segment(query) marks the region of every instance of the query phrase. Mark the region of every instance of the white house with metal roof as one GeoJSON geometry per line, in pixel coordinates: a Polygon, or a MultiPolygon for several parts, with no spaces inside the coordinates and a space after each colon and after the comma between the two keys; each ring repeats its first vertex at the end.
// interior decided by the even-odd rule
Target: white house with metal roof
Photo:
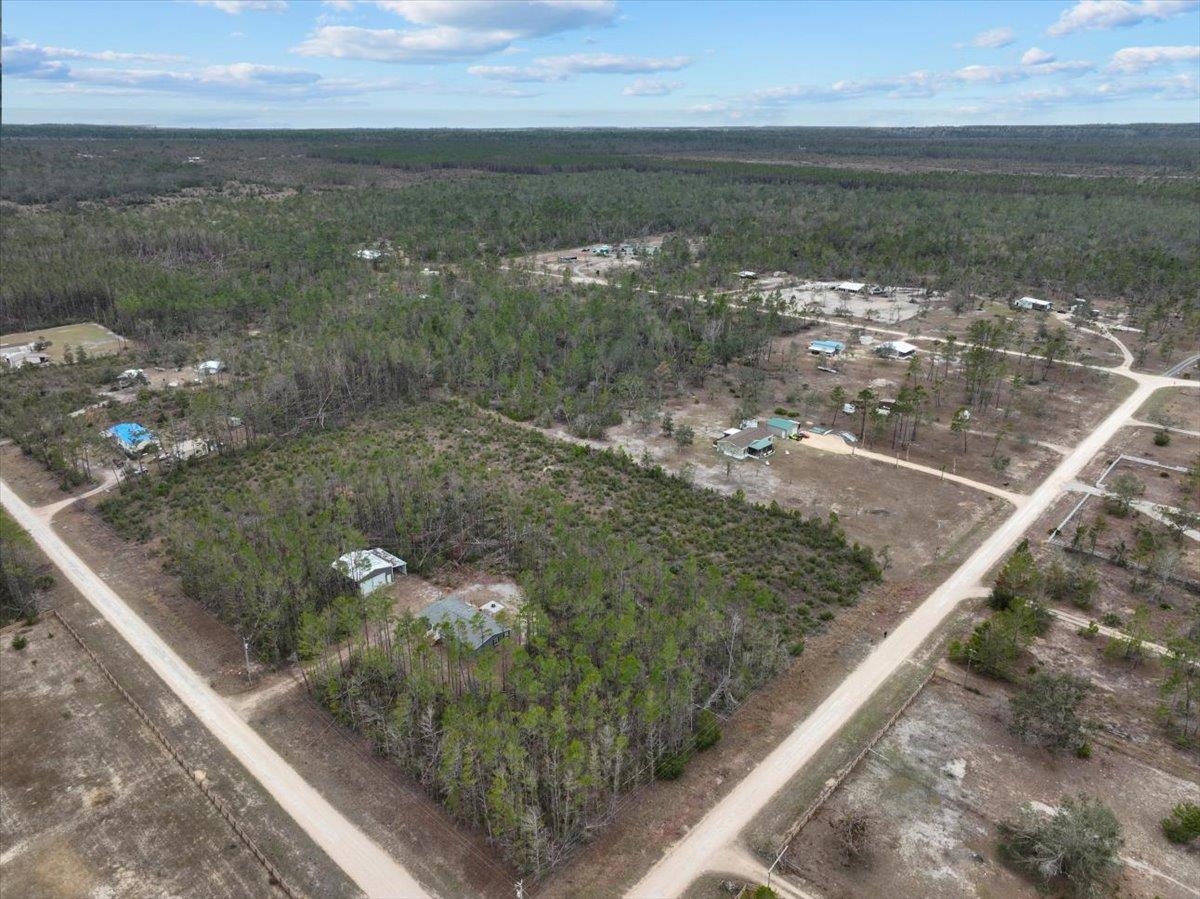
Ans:
{"type": "Polygon", "coordinates": [[[398,557],[380,548],[346,552],[330,566],[349,579],[355,582],[361,595],[365,596],[393,582],[396,573],[407,574],[407,563],[398,557]]]}

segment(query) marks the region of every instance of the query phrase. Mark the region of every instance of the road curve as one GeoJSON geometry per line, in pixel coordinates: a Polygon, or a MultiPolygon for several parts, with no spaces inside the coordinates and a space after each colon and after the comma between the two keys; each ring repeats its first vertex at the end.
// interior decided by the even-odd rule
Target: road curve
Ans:
{"type": "Polygon", "coordinates": [[[976,593],[979,582],[1087,464],[1138,409],[1155,390],[1174,383],[1166,378],[1130,373],[1126,375],[1138,383],[1134,391],[1089,434],[969,558],[918,607],[804,720],[760,763],[704,816],[626,895],[632,899],[662,899],[679,896],[742,831],[788,781],[868,702],[873,695],[939,626],[963,598],[976,593]]]}
{"type": "Polygon", "coordinates": [[[48,557],[181,700],[330,858],[372,899],[424,899],[428,894],[396,860],[330,805],[306,780],[268,745],[234,710],[147,625],[52,529],[48,517],[22,500],[0,479],[0,504],[30,535],[48,557]]]}

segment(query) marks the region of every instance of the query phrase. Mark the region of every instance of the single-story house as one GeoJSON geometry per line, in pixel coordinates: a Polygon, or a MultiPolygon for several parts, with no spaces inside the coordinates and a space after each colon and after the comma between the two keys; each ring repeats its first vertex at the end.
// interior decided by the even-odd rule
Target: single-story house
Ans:
{"type": "Polygon", "coordinates": [[[113,439],[128,457],[133,458],[142,454],[149,448],[158,444],[156,436],[151,432],[139,424],[130,422],[122,422],[114,425],[105,431],[105,435],[113,439]]]}
{"type": "Polygon", "coordinates": [[[776,417],[771,417],[766,422],[766,426],[773,436],[785,439],[792,439],[797,437],[799,433],[800,423],[786,418],[776,417]]]}
{"type": "Polygon", "coordinates": [[[612,245],[604,244],[593,246],[590,251],[593,255],[609,257],[612,253],[612,245]]]}
{"type": "Polygon", "coordinates": [[[143,369],[129,369],[120,373],[116,380],[116,386],[120,389],[124,389],[132,386],[138,384],[144,385],[149,383],[143,369]]]}
{"type": "Polygon", "coordinates": [[[881,343],[876,349],[876,353],[882,357],[894,359],[907,359],[913,357],[916,353],[918,349],[915,345],[902,340],[895,340],[881,343]]]}
{"type": "Polygon", "coordinates": [[[357,251],[353,254],[356,258],[368,261],[378,260],[384,255],[382,251],[377,249],[365,248],[357,251]]]}
{"type": "Polygon", "coordinates": [[[863,293],[867,285],[864,283],[846,281],[848,282],[842,282],[836,285],[835,290],[840,292],[855,293],[863,293]]]}
{"type": "Polygon", "coordinates": [[[19,346],[9,346],[0,351],[0,365],[8,369],[17,369],[27,366],[40,366],[48,364],[51,360],[49,356],[35,348],[35,344],[30,343],[19,346]]]}
{"type": "Polygon", "coordinates": [[[736,459],[755,458],[766,458],[774,453],[774,447],[772,431],[763,425],[740,429],[734,433],[723,436],[715,443],[718,452],[736,459]]]}
{"type": "Polygon", "coordinates": [[[227,366],[220,360],[210,359],[197,364],[195,368],[197,375],[204,377],[213,376],[226,370],[227,366]]]}
{"type": "Polygon", "coordinates": [[[396,573],[407,574],[407,565],[405,561],[379,547],[365,550],[355,550],[344,554],[330,566],[356,583],[361,596],[365,596],[393,582],[396,573]]]}
{"type": "Polygon", "coordinates": [[[476,608],[456,597],[446,597],[429,604],[418,615],[430,624],[430,635],[439,640],[449,633],[474,651],[478,651],[488,646],[494,646],[511,633],[511,629],[502,624],[489,614],[476,608]]]}
{"type": "Polygon", "coordinates": [[[1016,309],[1044,312],[1048,312],[1053,310],[1053,304],[1049,301],[1026,296],[1012,301],[1012,307],[1016,309]]]}
{"type": "Polygon", "coordinates": [[[845,345],[843,342],[834,340],[815,340],[810,343],[808,350],[811,354],[821,356],[833,356],[841,354],[845,349],[845,345]]]}

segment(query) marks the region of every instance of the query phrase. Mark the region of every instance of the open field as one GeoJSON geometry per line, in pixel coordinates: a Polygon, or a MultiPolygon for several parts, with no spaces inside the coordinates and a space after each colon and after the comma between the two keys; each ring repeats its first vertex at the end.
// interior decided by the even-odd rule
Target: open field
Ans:
{"type": "MultiPolygon", "coordinates": [[[[1010,867],[998,853],[998,822],[1013,817],[1025,801],[1053,808],[1062,798],[1083,791],[1102,799],[1115,810],[1124,830],[1123,856],[1128,860],[1120,874],[1120,895],[1135,897],[1188,897],[1200,892],[1200,863],[1192,852],[1166,842],[1157,824],[1175,802],[1200,800],[1200,766],[1169,749],[1160,763],[1151,749],[1129,753],[1121,738],[1096,738],[1092,759],[1053,758],[1007,732],[1007,691],[998,685],[954,671],[933,681],[818,814],[799,834],[786,858],[784,877],[831,897],[880,894],[943,897],[973,895],[1034,897],[1040,894],[1031,881],[1010,867]],[[870,811],[874,829],[866,861],[851,867],[843,865],[830,823],[853,808],[870,811]]],[[[1124,684],[1104,688],[1100,703],[1121,703],[1124,684]]],[[[1153,739],[1142,721],[1134,740],[1153,739]]]]}
{"type": "Polygon", "coordinates": [[[0,633],[0,714],[7,723],[0,731],[0,791],[4,813],[0,830],[0,894],[8,898],[118,895],[136,897],[175,895],[226,897],[283,896],[269,885],[267,873],[67,632],[51,617],[31,627],[14,625],[0,633]],[[10,645],[18,633],[29,642],[20,652],[10,645]]]}
{"type": "Polygon", "coordinates": [[[27,344],[36,341],[49,341],[49,345],[44,351],[55,363],[63,363],[65,351],[69,348],[75,352],[82,350],[89,356],[115,355],[127,347],[127,340],[103,325],[92,322],[81,323],[0,335],[0,349],[27,344]]]}

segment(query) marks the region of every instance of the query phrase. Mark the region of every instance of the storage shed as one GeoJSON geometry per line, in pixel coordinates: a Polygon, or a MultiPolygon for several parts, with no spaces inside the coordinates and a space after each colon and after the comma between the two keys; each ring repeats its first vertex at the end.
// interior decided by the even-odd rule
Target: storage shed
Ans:
{"type": "Polygon", "coordinates": [[[800,423],[786,418],[774,417],[766,420],[766,426],[773,436],[785,439],[790,439],[794,438],[798,435],[800,427],[800,423]]]}
{"type": "Polygon", "coordinates": [[[855,293],[863,293],[866,289],[867,285],[865,283],[845,281],[836,285],[835,290],[840,292],[855,293]]]}
{"type": "Polygon", "coordinates": [[[429,604],[418,615],[429,623],[431,636],[439,640],[450,634],[475,652],[489,646],[494,646],[511,633],[511,629],[502,624],[489,614],[470,605],[457,597],[446,597],[429,604]]]}
{"type": "Polygon", "coordinates": [[[361,596],[365,596],[393,582],[396,573],[407,574],[407,565],[405,561],[379,547],[365,550],[355,550],[344,554],[331,565],[335,570],[356,583],[361,596]]]}

